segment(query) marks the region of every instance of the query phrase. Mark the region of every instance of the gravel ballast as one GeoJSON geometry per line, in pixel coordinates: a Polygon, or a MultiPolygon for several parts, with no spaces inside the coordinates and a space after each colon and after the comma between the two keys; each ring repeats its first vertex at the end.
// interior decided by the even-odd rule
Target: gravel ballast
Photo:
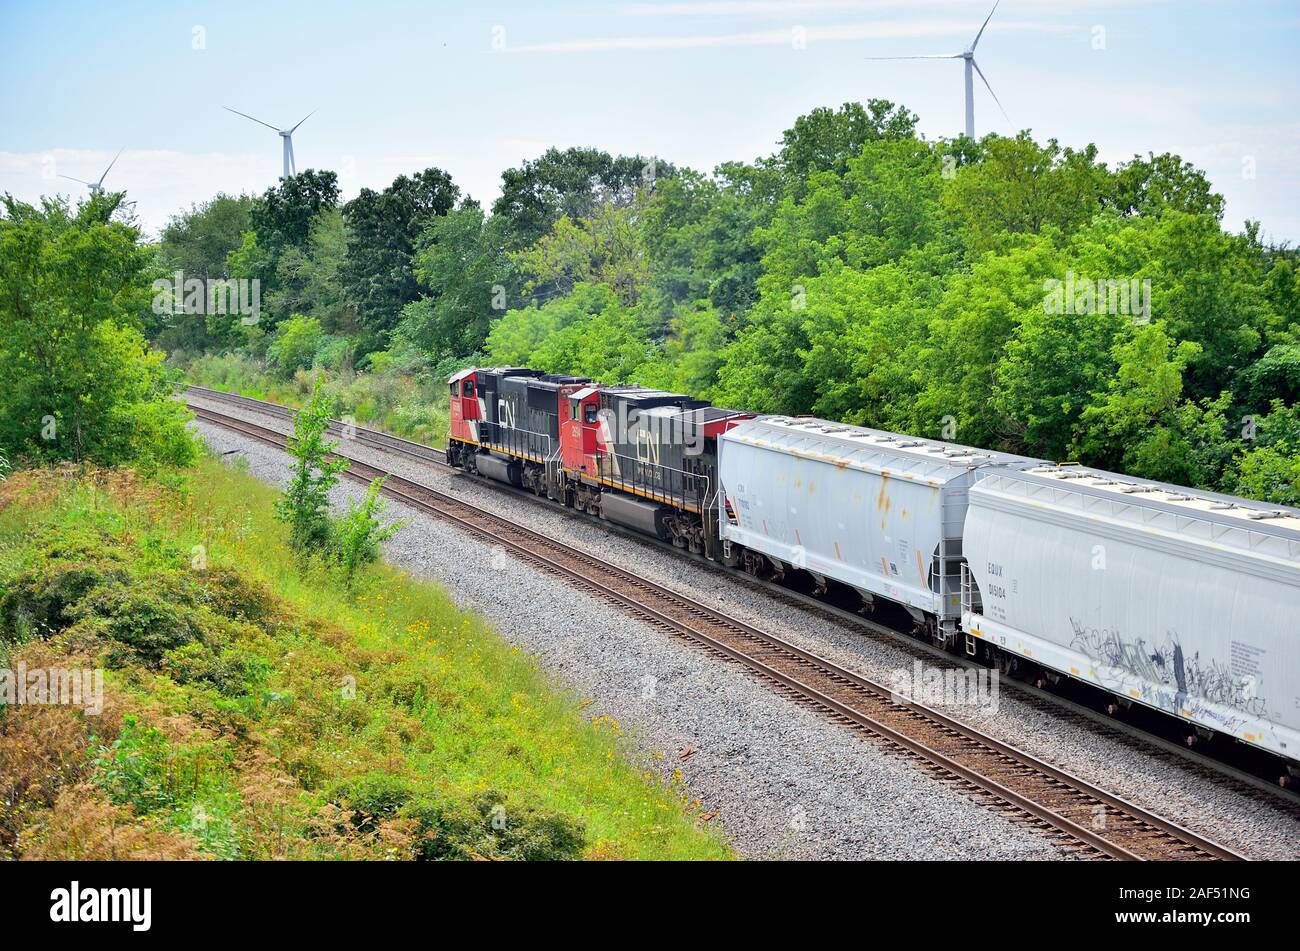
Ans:
{"type": "MultiPolygon", "coordinates": [[[[1287,859],[1300,858],[1300,822],[1291,814],[1199,776],[1178,763],[1156,758],[1141,748],[1118,742],[1023,701],[1012,689],[1002,689],[995,713],[983,708],[947,709],[949,713],[969,721],[973,726],[1252,857],[1287,859]]],[[[575,544],[782,637],[873,679],[888,682],[896,670],[910,669],[919,652],[904,645],[870,639],[796,605],[784,603],[741,579],[722,576],[668,550],[630,538],[560,509],[502,491],[467,476],[376,450],[351,440],[345,447],[346,453],[479,504],[561,540],[575,544]]],[[[289,421],[222,403],[193,399],[194,403],[286,432],[289,421]]],[[[220,430],[222,439],[234,439],[283,458],[278,452],[220,430]]],[[[569,678],[562,661],[551,667],[569,678]]],[[[454,588],[454,579],[438,575],[443,583],[454,588]]],[[[549,664],[546,649],[532,648],[549,664]]],[[[535,620],[533,613],[525,608],[523,620],[535,620]]],[[[664,642],[664,634],[651,631],[650,635],[664,642]]],[[[515,639],[503,625],[497,624],[504,635],[515,639]]],[[[683,766],[683,772],[697,757],[696,753],[683,766]]],[[[751,688],[763,690],[740,676],[751,688]]],[[[782,701],[783,708],[798,709],[782,701]]]]}

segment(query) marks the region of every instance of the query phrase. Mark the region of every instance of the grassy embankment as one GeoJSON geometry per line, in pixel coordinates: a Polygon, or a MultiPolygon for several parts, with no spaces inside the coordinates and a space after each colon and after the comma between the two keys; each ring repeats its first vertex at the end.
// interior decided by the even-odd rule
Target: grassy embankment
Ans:
{"type": "Polygon", "coordinates": [[[441,379],[423,381],[414,375],[394,370],[355,372],[325,370],[299,371],[290,379],[270,369],[262,362],[241,354],[199,356],[184,366],[185,381],[250,397],[299,407],[310,398],[314,381],[320,378],[322,391],[331,401],[336,416],[351,415],[359,425],[380,430],[436,447],[444,447],[449,423],[446,386],[441,379]]]}
{"type": "Polygon", "coordinates": [[[620,754],[617,723],[584,714],[581,701],[553,688],[528,656],[452,605],[444,592],[382,564],[366,571],[350,594],[322,569],[299,569],[272,514],[273,490],[206,457],[192,474],[150,483],[123,471],[40,470],[17,473],[0,486],[0,669],[105,668],[104,707],[97,716],[63,705],[0,706],[0,856],[35,858],[215,857],[220,858],[522,858],[533,857],[724,858],[730,855],[672,781],[666,787],[634,769],[620,754]]]}

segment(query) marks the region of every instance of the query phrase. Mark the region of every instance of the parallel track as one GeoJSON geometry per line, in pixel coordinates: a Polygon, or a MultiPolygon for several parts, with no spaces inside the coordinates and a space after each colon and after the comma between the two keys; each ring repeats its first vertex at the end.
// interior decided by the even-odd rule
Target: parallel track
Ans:
{"type": "MultiPolygon", "coordinates": [[[[363,484],[383,476],[386,496],[461,527],[576,588],[595,595],[651,625],[685,637],[711,653],[736,662],[786,696],[916,762],[922,768],[1010,817],[1050,834],[1062,848],[1086,858],[1232,860],[1243,858],[1229,849],[930,708],[893,698],[889,688],[697,601],[482,508],[353,458],[345,476],[363,484]]],[[[199,418],[281,449],[290,441],[285,434],[205,408],[191,407],[199,418]]]]}
{"type": "MultiPolygon", "coordinates": [[[[1003,678],[1002,684],[1014,690],[1023,702],[1063,721],[1077,725],[1212,782],[1228,790],[1300,819],[1300,793],[1215,757],[1198,752],[1148,730],[1017,679],[1003,678]]],[[[902,631],[822,599],[804,594],[778,582],[760,579],[674,547],[668,543],[572,510],[564,510],[573,518],[598,521],[602,529],[646,546],[672,550],[676,556],[696,561],[702,569],[719,573],[762,589],[770,598],[814,614],[871,639],[926,656],[946,670],[982,670],[985,666],[941,649],[902,631]]],[[[329,432],[337,437],[354,440],[383,452],[393,452],[425,464],[446,466],[445,451],[371,429],[349,426],[334,419],[329,432]]],[[[194,385],[186,388],[199,397],[238,406],[260,414],[292,421],[295,410],[279,404],[194,385]]],[[[547,506],[529,490],[498,484],[497,488],[547,506]]]]}

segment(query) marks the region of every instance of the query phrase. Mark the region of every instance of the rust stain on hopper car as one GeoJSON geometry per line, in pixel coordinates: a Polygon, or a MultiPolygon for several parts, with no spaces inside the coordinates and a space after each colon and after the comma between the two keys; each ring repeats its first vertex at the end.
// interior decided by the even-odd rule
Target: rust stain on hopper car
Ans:
{"type": "Polygon", "coordinates": [[[914,549],[920,580],[921,586],[926,588],[927,578],[926,571],[922,557],[921,550],[919,548],[914,549]]]}

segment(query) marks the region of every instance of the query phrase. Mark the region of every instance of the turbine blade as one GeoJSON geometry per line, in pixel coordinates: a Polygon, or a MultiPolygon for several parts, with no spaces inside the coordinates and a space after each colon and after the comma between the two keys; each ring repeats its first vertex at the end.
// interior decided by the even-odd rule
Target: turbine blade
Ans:
{"type": "Polygon", "coordinates": [[[1011,121],[1009,117],[992,88],[989,82],[979,67],[977,62],[972,58],[971,62],[986,87],[997,104],[1005,119],[1010,123],[1011,121]]]}
{"type": "Polygon", "coordinates": [[[124,148],[119,150],[119,151],[103,174],[101,176],[97,184],[101,186],[108,173],[116,162],[124,150],[124,148]]]}
{"type": "Polygon", "coordinates": [[[230,108],[223,106],[223,108],[237,115],[247,118],[279,133],[281,130],[249,115],[230,108]]]}
{"type": "Polygon", "coordinates": [[[965,54],[959,53],[954,54],[937,54],[921,55],[899,56],[870,56],[865,58],[869,60],[891,60],[914,59],[960,58],[965,54]]]}
{"type": "Polygon", "coordinates": [[[315,109],[287,131],[291,134],[304,122],[313,115],[319,109],[315,109]]]}
{"type": "Polygon", "coordinates": [[[93,187],[93,183],[70,176],[59,174],[58,177],[60,177],[77,182],[81,184],[93,187]]]}
{"type": "Polygon", "coordinates": [[[981,27],[970,47],[970,51],[973,52],[990,20],[997,8],[1001,0],[996,0],[993,8],[981,27]]]}

